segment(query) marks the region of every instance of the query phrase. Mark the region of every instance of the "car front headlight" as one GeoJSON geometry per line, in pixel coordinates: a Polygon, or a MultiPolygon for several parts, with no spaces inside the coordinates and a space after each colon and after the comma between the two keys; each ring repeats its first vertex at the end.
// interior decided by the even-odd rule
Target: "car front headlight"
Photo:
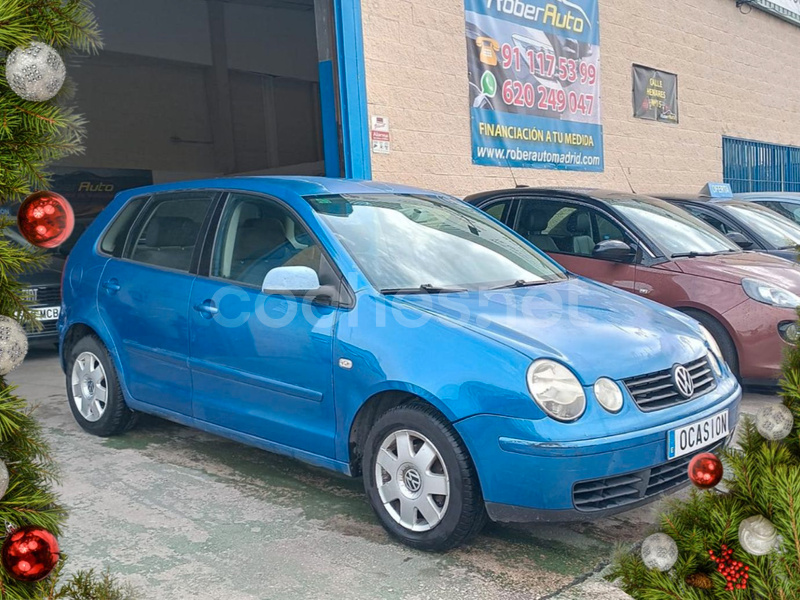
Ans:
{"type": "Polygon", "coordinates": [[[601,406],[611,413],[617,413],[622,409],[623,403],[623,396],[622,391],[617,383],[608,378],[599,378],[594,385],[594,394],[601,406]]]}
{"type": "Polygon", "coordinates": [[[700,325],[700,331],[713,356],[709,356],[709,362],[718,378],[722,375],[721,365],[725,364],[725,359],[718,343],[709,330],[702,325],[700,325]]]}
{"type": "Polygon", "coordinates": [[[544,359],[533,362],[527,372],[527,383],[530,394],[543,411],[551,417],[560,421],[573,421],[577,419],[584,413],[586,406],[586,397],[582,386],[573,373],[566,366],[551,360],[544,359]]]}
{"type": "Polygon", "coordinates": [[[800,304],[800,298],[792,292],[772,284],[758,280],[746,278],[742,280],[742,285],[746,294],[751,298],[759,302],[778,307],[796,309],[800,304]]]}

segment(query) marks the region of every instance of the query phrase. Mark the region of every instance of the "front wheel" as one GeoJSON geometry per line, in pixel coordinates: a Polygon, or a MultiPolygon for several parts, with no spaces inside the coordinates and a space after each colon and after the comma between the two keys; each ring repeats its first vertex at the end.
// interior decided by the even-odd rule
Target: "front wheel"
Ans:
{"type": "Polygon", "coordinates": [[[460,545],[479,532],[486,520],[484,504],[475,468],[462,442],[448,421],[430,406],[418,402],[392,409],[380,417],[369,433],[364,456],[364,479],[365,491],[378,518],[389,533],[402,542],[420,550],[445,551],[460,545]]]}

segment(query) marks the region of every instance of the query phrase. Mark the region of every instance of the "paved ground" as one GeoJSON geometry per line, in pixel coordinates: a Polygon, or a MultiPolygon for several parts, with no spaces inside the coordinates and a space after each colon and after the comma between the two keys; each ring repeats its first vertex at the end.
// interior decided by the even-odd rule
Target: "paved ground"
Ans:
{"type": "MultiPolygon", "coordinates": [[[[420,553],[391,542],[375,520],[363,496],[360,480],[349,480],[289,460],[151,417],[123,437],[103,440],[81,432],[71,416],[64,392],[64,380],[54,351],[32,350],[24,364],[10,377],[36,408],[62,469],[62,499],[70,511],[68,529],[60,542],[71,558],[69,568],[108,568],[141,589],[143,598],[217,600],[308,598],[469,600],[571,598],[603,599],[607,588],[582,580],[607,562],[617,542],[639,542],[652,522],[656,510],[653,506],[591,524],[524,527],[491,526],[469,547],[443,556],[420,553]]],[[[777,398],[748,394],[744,411],[753,413],[762,403],[777,402],[777,398]]]]}

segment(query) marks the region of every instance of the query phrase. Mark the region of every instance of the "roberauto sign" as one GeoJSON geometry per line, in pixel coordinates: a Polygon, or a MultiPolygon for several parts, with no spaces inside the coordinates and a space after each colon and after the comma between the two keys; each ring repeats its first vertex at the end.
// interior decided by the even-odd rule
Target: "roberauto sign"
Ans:
{"type": "Polygon", "coordinates": [[[603,132],[600,99],[600,55],[598,17],[598,0],[464,0],[465,8],[473,163],[478,165],[592,171],[603,171],[603,132]]]}

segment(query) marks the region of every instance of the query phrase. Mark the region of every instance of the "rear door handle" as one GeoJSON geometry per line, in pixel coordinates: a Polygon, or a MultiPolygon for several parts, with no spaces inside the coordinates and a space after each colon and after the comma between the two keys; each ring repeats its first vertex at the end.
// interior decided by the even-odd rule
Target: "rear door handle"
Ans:
{"type": "Polygon", "coordinates": [[[113,294],[117,292],[121,289],[121,286],[116,278],[111,279],[106,281],[102,284],[104,289],[110,294],[113,294]]]}
{"type": "Polygon", "coordinates": [[[200,313],[205,318],[209,319],[220,312],[216,306],[213,300],[208,299],[200,304],[194,306],[194,310],[200,313]]]}

